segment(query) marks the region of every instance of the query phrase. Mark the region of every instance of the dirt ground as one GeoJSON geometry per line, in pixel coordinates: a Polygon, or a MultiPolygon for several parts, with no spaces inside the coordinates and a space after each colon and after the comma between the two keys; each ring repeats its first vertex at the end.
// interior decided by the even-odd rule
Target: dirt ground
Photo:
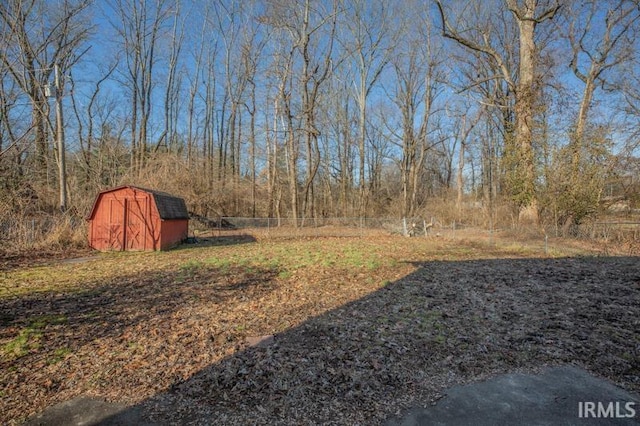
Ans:
{"type": "Polygon", "coordinates": [[[473,241],[367,237],[263,241],[193,247],[162,254],[107,255],[81,264],[59,264],[8,269],[0,273],[0,342],[0,423],[16,423],[50,405],[84,394],[144,407],[154,421],[164,424],[377,424],[406,407],[438,400],[448,386],[480,380],[500,373],[536,370],[543,366],[570,364],[580,366],[632,392],[640,392],[640,257],[550,255],[514,247],[496,247],[473,241]],[[60,283],[43,291],[33,290],[46,281],[46,275],[60,283]],[[254,346],[260,336],[273,336],[254,346]]]}

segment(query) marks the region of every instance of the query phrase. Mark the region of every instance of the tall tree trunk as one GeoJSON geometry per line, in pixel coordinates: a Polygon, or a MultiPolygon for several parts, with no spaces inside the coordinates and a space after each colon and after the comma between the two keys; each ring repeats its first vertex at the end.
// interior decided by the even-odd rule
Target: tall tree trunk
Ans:
{"type": "Polygon", "coordinates": [[[539,220],[538,205],[535,184],[536,180],[535,163],[533,149],[533,137],[534,105],[537,94],[535,75],[535,59],[537,55],[534,39],[535,20],[534,22],[535,2],[528,1],[529,6],[523,19],[518,19],[519,32],[520,36],[519,42],[519,77],[516,95],[515,111],[516,115],[516,144],[519,154],[518,179],[521,186],[518,196],[520,205],[519,220],[520,224],[538,224],[539,220]]]}
{"type": "Polygon", "coordinates": [[[256,155],[257,155],[256,148],[256,106],[256,86],[252,79],[251,83],[252,85],[250,96],[251,103],[250,118],[250,133],[249,137],[250,149],[249,155],[251,180],[251,216],[256,218],[256,197],[257,185],[256,178],[257,180],[256,155]]]}
{"type": "Polygon", "coordinates": [[[436,0],[442,23],[444,36],[453,40],[461,45],[486,57],[507,84],[510,90],[515,90],[515,113],[516,117],[513,142],[509,136],[509,129],[505,128],[505,156],[511,194],[519,209],[519,222],[525,224],[538,224],[539,216],[536,189],[536,173],[533,146],[533,124],[535,116],[534,106],[538,95],[536,80],[536,61],[540,56],[535,43],[535,31],[537,24],[554,17],[560,6],[558,2],[537,14],[539,0],[503,0],[507,8],[512,14],[518,26],[519,56],[517,84],[512,76],[507,55],[496,50],[490,41],[493,29],[489,26],[481,28],[479,32],[481,36],[474,40],[453,28],[446,16],[444,7],[441,0],[436,0]]]}
{"type": "Polygon", "coordinates": [[[464,189],[464,184],[463,175],[465,156],[465,150],[466,144],[464,141],[460,141],[459,153],[458,162],[456,183],[457,191],[456,205],[458,212],[459,217],[462,216],[462,205],[464,189]]]}

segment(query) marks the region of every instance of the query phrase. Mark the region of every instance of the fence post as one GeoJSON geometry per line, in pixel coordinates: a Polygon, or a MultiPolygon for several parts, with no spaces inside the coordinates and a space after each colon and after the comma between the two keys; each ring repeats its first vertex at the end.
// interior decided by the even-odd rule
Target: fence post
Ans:
{"type": "Polygon", "coordinates": [[[544,243],[544,253],[547,254],[548,254],[548,238],[547,234],[545,234],[544,243]]]}

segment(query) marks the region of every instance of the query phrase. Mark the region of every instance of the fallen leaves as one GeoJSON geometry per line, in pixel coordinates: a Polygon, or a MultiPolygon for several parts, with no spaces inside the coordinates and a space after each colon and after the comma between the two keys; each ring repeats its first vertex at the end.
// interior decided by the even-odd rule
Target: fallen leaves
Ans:
{"type": "Polygon", "coordinates": [[[216,418],[217,424],[300,423],[374,424],[414,400],[432,401],[451,383],[473,380],[498,372],[530,368],[545,364],[577,362],[633,390],[640,388],[637,377],[640,360],[638,262],[635,258],[519,259],[525,255],[476,244],[471,246],[443,240],[380,237],[355,239],[339,238],[269,241],[251,244],[198,247],[157,254],[106,254],[86,265],[37,266],[4,272],[0,287],[11,284],[21,290],[0,297],[0,346],[10,343],[38,317],[66,318],[40,327],[39,346],[18,358],[0,360],[0,422],[15,423],[49,405],[85,393],[127,403],[144,403],[157,418],[180,423],[183,418],[216,418]]]}

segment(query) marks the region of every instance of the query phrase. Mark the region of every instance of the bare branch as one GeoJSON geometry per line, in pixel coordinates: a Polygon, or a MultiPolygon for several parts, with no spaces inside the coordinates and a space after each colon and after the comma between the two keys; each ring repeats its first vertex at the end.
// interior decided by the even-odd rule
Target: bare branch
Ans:
{"type": "Polygon", "coordinates": [[[443,6],[442,5],[441,0],[435,0],[440,14],[444,37],[451,39],[470,49],[484,54],[490,57],[494,60],[501,71],[504,79],[512,88],[516,88],[505,62],[502,56],[494,49],[489,44],[485,34],[484,44],[480,44],[472,40],[466,38],[462,36],[454,29],[446,18],[443,6]]]}

